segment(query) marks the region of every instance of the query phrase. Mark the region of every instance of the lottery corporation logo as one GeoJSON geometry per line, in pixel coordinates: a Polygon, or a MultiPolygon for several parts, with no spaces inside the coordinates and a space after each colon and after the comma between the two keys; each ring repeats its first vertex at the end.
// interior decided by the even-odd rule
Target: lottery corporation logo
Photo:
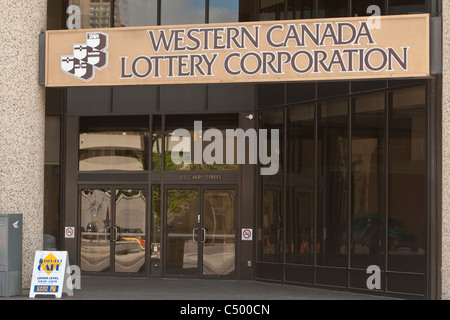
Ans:
{"type": "Polygon", "coordinates": [[[108,53],[106,50],[108,46],[108,34],[101,32],[86,32],[86,43],[73,45],[73,55],[67,55],[61,56],[61,68],[65,73],[84,81],[88,82],[94,78],[96,69],[100,70],[105,68],[108,64],[108,53]]]}

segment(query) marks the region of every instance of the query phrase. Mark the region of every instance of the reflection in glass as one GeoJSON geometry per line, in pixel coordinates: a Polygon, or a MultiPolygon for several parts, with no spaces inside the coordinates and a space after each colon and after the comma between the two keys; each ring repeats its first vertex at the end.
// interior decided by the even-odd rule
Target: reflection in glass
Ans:
{"type": "MultiPolygon", "coordinates": [[[[240,0],[239,3],[239,21],[241,22],[252,21],[256,21],[258,20],[257,9],[256,10],[258,3],[259,0],[240,0]]],[[[225,1],[227,0],[222,0],[225,1]]]]}
{"type": "Polygon", "coordinates": [[[117,27],[144,26],[152,26],[157,25],[157,13],[158,13],[156,0],[115,0],[114,8],[115,12],[115,19],[114,26],[117,27]]]}
{"type": "Polygon", "coordinates": [[[326,0],[318,0],[319,4],[319,13],[318,11],[319,18],[345,17],[349,16],[348,1],[349,0],[336,0],[332,1],[326,0]]]}
{"type": "Polygon", "coordinates": [[[262,220],[262,244],[261,261],[268,262],[282,262],[283,256],[283,222],[281,212],[281,207],[280,198],[281,192],[274,190],[264,190],[263,194],[262,220]]]}
{"type": "Polygon", "coordinates": [[[285,13],[285,9],[284,0],[260,0],[260,20],[262,21],[281,20],[285,20],[286,18],[285,13]]]}
{"type": "Polygon", "coordinates": [[[209,22],[212,23],[239,22],[239,0],[209,0],[209,22]]]}
{"type": "Polygon", "coordinates": [[[204,224],[201,232],[203,232],[203,260],[203,275],[227,275],[235,271],[235,207],[236,195],[234,190],[205,190],[203,196],[204,224]]]}
{"type": "Polygon", "coordinates": [[[427,11],[426,2],[428,1],[424,0],[389,0],[389,14],[393,15],[398,14],[407,14],[422,13],[426,13],[427,11]]]}
{"type": "Polygon", "coordinates": [[[111,10],[110,1],[102,2],[98,1],[86,0],[68,0],[68,6],[74,5],[79,6],[81,15],[81,29],[98,28],[108,28],[112,25],[110,25],[111,10]]]}
{"type": "Polygon", "coordinates": [[[394,91],[392,95],[392,113],[389,140],[389,172],[388,176],[389,196],[388,206],[389,210],[388,231],[388,250],[389,254],[388,263],[389,270],[426,272],[426,239],[427,213],[426,202],[426,161],[427,157],[426,146],[426,95],[424,87],[414,88],[394,91]]]}
{"type": "Polygon", "coordinates": [[[317,247],[318,255],[317,260],[320,265],[341,266],[347,266],[347,241],[345,241],[348,224],[348,111],[347,100],[338,100],[334,101],[325,102],[320,105],[320,113],[318,133],[318,142],[321,150],[318,150],[318,173],[319,185],[323,188],[319,192],[323,192],[323,199],[318,205],[322,213],[316,217],[318,222],[317,231],[317,247]]]}
{"type": "Polygon", "coordinates": [[[116,190],[115,216],[114,233],[115,259],[115,272],[131,272],[136,273],[145,271],[145,260],[146,238],[145,230],[146,204],[146,190],[126,189],[116,190]]]}
{"type": "Polygon", "coordinates": [[[289,110],[289,124],[288,139],[290,143],[287,147],[289,156],[287,159],[289,173],[298,174],[300,178],[314,177],[314,158],[315,147],[314,142],[315,108],[314,104],[308,104],[302,106],[294,107],[289,110]]]}
{"type": "Polygon", "coordinates": [[[384,163],[385,141],[384,137],[385,131],[385,93],[365,95],[354,98],[353,104],[354,112],[352,126],[352,143],[351,147],[352,155],[352,174],[351,186],[352,190],[351,209],[351,266],[365,268],[369,265],[379,265],[382,260],[378,260],[378,254],[383,253],[382,247],[384,243],[385,211],[384,188],[385,174],[384,163]]]}
{"type": "Polygon", "coordinates": [[[385,12],[385,0],[353,0],[352,3],[352,16],[370,16],[374,14],[375,13],[371,10],[370,9],[368,14],[367,12],[369,7],[374,5],[379,7],[380,9],[380,14],[384,14],[385,12]]]}
{"type": "Polygon", "coordinates": [[[205,23],[205,0],[165,0],[161,2],[161,24],[164,25],[197,24],[205,23]]]}
{"type": "MultiPolygon", "coordinates": [[[[262,232],[261,255],[262,261],[269,262],[279,262],[283,261],[284,235],[284,212],[282,203],[283,199],[281,190],[283,190],[283,171],[282,167],[284,156],[284,149],[283,145],[284,137],[284,111],[279,109],[277,110],[265,111],[262,115],[261,129],[267,129],[267,133],[274,129],[279,129],[279,151],[280,149],[279,161],[280,167],[277,174],[273,175],[266,175],[262,176],[262,190],[263,194],[262,201],[262,232]]],[[[269,136],[267,149],[271,150],[270,143],[271,139],[269,136]]]]}
{"type": "Polygon", "coordinates": [[[289,117],[287,154],[291,155],[287,159],[287,179],[288,189],[286,225],[287,249],[286,261],[292,263],[312,264],[314,255],[314,177],[315,167],[314,163],[315,159],[315,106],[312,104],[289,108],[289,117]]]}
{"type": "Polygon", "coordinates": [[[228,135],[226,131],[237,127],[238,123],[238,118],[234,115],[224,115],[210,118],[195,116],[186,116],[181,119],[178,117],[167,117],[167,128],[165,134],[165,170],[238,170],[238,158],[237,139],[228,135]],[[227,161],[228,145],[232,146],[232,150],[234,157],[231,161],[227,161]],[[174,154],[176,158],[173,159],[174,154]]]}
{"type": "Polygon", "coordinates": [[[166,225],[167,231],[166,254],[166,273],[182,273],[197,274],[198,270],[198,248],[199,234],[194,229],[199,228],[199,206],[198,204],[199,194],[198,190],[179,190],[173,189],[167,191],[167,220],[166,225]]]}
{"type": "Polygon", "coordinates": [[[314,11],[314,0],[288,0],[287,2],[288,10],[288,14],[287,19],[311,19],[315,17],[314,11]]]}
{"type": "Polygon", "coordinates": [[[130,171],[139,171],[148,170],[148,118],[144,117],[86,117],[80,119],[79,152],[79,171],[86,171],[115,170],[130,171]]]}
{"type": "Polygon", "coordinates": [[[105,189],[83,189],[81,192],[81,224],[80,228],[81,232],[81,271],[88,271],[97,272],[104,271],[110,271],[110,266],[111,252],[110,248],[111,200],[111,190],[105,189]]]}
{"type": "Polygon", "coordinates": [[[137,132],[105,132],[101,133],[84,133],[80,134],[80,152],[79,171],[85,171],[113,170],[136,171],[146,170],[145,135],[137,132]]]}
{"type": "MultiPolygon", "coordinates": [[[[415,87],[348,96],[344,99],[324,101],[331,86],[327,87],[321,100],[313,104],[298,105],[261,112],[262,128],[269,128],[279,122],[285,123],[287,159],[280,164],[286,163],[286,176],[261,177],[259,227],[257,260],[264,262],[285,262],[285,273],[277,275],[291,281],[298,281],[351,287],[366,288],[366,281],[362,282],[358,270],[366,270],[369,265],[377,265],[384,271],[393,271],[403,273],[395,276],[392,272],[387,279],[388,286],[382,290],[413,293],[425,295],[425,279],[427,275],[427,158],[427,86],[417,86],[418,81],[413,81],[415,87]],[[292,276],[295,268],[292,264],[319,265],[307,280],[292,276]],[[346,276],[345,268],[350,268],[349,278],[338,282],[336,278],[346,276]],[[284,109],[287,121],[282,122],[284,109]]],[[[378,90],[381,86],[355,82],[352,87],[378,90]]]]}
{"type": "Polygon", "coordinates": [[[199,208],[199,190],[169,189],[167,193],[167,229],[166,272],[170,274],[187,274],[198,275],[200,262],[202,265],[202,275],[209,275],[224,276],[234,272],[235,268],[235,208],[236,194],[234,190],[203,190],[203,207],[199,208]],[[203,253],[199,257],[199,252],[203,253]]]}

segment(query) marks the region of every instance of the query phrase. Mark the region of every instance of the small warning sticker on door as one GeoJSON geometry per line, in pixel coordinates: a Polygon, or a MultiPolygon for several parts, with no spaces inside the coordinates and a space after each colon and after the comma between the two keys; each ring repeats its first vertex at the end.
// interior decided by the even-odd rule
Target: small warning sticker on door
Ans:
{"type": "Polygon", "coordinates": [[[253,233],[252,229],[248,228],[243,228],[242,231],[241,240],[248,241],[252,240],[253,238],[253,233]]]}

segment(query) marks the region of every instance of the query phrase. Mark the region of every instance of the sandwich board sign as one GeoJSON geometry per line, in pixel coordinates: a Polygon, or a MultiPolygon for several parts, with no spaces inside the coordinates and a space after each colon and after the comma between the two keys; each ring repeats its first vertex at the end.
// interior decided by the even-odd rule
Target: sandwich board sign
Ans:
{"type": "Polygon", "coordinates": [[[35,255],[32,278],[29,297],[34,299],[36,295],[53,295],[57,298],[61,298],[63,293],[67,293],[69,296],[73,296],[73,288],[68,286],[67,282],[70,277],[70,268],[68,252],[66,251],[36,251],[35,255]]]}

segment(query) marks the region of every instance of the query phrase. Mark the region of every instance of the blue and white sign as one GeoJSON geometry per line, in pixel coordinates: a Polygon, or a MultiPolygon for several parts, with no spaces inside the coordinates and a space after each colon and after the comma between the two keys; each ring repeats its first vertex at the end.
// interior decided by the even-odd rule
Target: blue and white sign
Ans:
{"type": "Polygon", "coordinates": [[[31,298],[35,298],[36,295],[53,295],[57,298],[61,298],[63,293],[64,292],[73,297],[73,288],[68,286],[68,279],[70,279],[70,268],[68,252],[66,251],[36,251],[35,256],[32,279],[29,296],[31,298]]]}

